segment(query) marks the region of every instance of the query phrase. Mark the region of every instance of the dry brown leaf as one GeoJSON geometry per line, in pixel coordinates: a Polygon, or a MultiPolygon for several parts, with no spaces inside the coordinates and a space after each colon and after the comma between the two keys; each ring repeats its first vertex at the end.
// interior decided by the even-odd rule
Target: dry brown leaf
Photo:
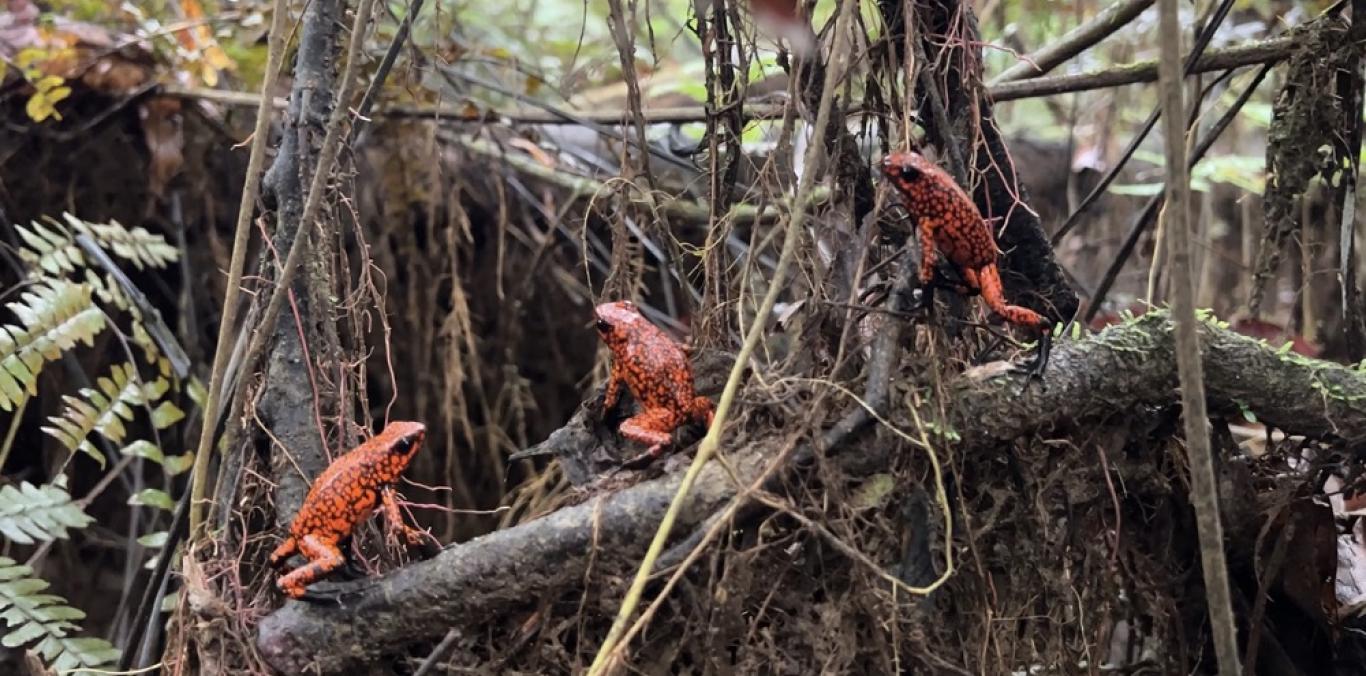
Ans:
{"type": "Polygon", "coordinates": [[[184,142],[182,126],[181,103],[179,99],[167,97],[152,97],[140,105],[139,112],[145,142],[150,154],[148,185],[155,196],[162,196],[166,186],[179,172],[184,160],[182,152],[184,142]]]}

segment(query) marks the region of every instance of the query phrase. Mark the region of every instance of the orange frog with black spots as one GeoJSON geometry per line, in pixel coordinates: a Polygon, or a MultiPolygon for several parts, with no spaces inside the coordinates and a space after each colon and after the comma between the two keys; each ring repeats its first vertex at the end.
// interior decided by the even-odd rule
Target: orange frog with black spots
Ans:
{"type": "Polygon", "coordinates": [[[1009,303],[1005,298],[997,262],[997,249],[993,232],[973,201],[949,174],[920,154],[909,151],[889,154],[882,160],[882,172],[901,194],[905,207],[916,219],[922,253],[919,272],[922,305],[932,307],[931,292],[935,278],[935,267],[941,255],[961,277],[964,284],[950,286],[957,292],[966,295],[981,295],[987,306],[1010,323],[1040,333],[1038,356],[1027,369],[1033,377],[1039,375],[1046,365],[1050,348],[1052,322],[1033,310],[1009,303]]]}
{"type": "Polygon", "coordinates": [[[663,448],[671,444],[673,431],[690,421],[710,427],[713,417],[713,405],[709,399],[695,394],[692,366],[684,349],[662,330],[647,320],[630,300],[599,304],[595,309],[596,326],[600,336],[612,353],[612,363],[604,401],[604,412],[611,410],[618,400],[622,386],[627,387],[640,405],[641,412],[621,423],[619,430],[624,438],[650,445],[644,453],[626,463],[628,467],[644,464],[659,456],[663,448]]]}
{"type": "Polygon", "coordinates": [[[341,566],[345,561],[340,545],[381,505],[390,525],[400,528],[409,544],[419,544],[430,535],[403,523],[393,487],[425,440],[425,426],[417,422],[396,421],[387,425],[381,433],[333,461],[314,483],[291,525],[289,535],[271,555],[271,564],[278,567],[298,551],[310,562],[278,578],[276,587],[294,599],[304,596],[306,586],[341,566]]]}

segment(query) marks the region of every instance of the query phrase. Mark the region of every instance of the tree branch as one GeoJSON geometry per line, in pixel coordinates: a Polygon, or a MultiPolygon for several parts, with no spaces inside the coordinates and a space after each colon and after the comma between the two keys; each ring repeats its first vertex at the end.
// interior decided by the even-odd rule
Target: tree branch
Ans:
{"type": "Polygon", "coordinates": [[[1071,30],[1052,43],[1031,53],[993,79],[989,84],[993,86],[1045,74],[1057,66],[1092,46],[1122,28],[1153,4],[1153,0],[1120,0],[1100,11],[1096,16],[1071,30]]]}
{"type": "MultiPolygon", "coordinates": [[[[598,578],[624,572],[640,555],[682,477],[676,474],[644,483],[447,549],[433,559],[416,563],[374,580],[336,585],[347,591],[340,606],[290,602],[259,624],[258,647],[273,666],[290,674],[314,669],[325,674],[348,672],[419,641],[437,640],[455,623],[486,622],[550,594],[582,586],[591,559],[598,578]]],[[[950,424],[960,439],[954,453],[990,452],[1023,435],[1122,419],[1135,407],[1176,406],[1178,383],[1172,325],[1168,313],[1156,311],[1130,323],[1113,326],[1088,340],[1064,342],[1056,348],[1040,388],[1032,386],[1021,396],[1018,377],[982,378],[977,370],[965,373],[952,385],[945,409],[951,412],[950,424]]],[[[1268,426],[1352,448],[1366,443],[1366,372],[1275,351],[1263,343],[1208,324],[1201,325],[1208,400],[1215,414],[1249,409],[1268,426]]],[[[696,526],[735,495],[735,485],[718,464],[708,464],[680,512],[676,526],[696,526]]],[[[763,468],[762,453],[732,455],[738,480],[749,483],[763,468]]],[[[846,444],[842,450],[867,452],[876,445],[846,444]]]]}
{"type": "MultiPolygon", "coordinates": [[[[994,85],[986,88],[993,100],[999,102],[1097,89],[1137,83],[1155,82],[1158,78],[1158,64],[1156,60],[1149,60],[1081,74],[1035,78],[994,85]]],[[[1290,55],[1298,45],[1294,39],[1281,37],[1219,49],[1210,49],[1190,67],[1189,73],[1201,73],[1279,61],[1290,55]]]]}
{"type": "MultiPolygon", "coordinates": [[[[448,124],[491,123],[561,125],[621,125],[626,115],[624,110],[576,111],[572,119],[558,113],[524,108],[503,110],[465,106],[420,106],[397,104],[375,111],[374,117],[431,119],[448,124]]],[[[1157,81],[1157,60],[1148,60],[1070,75],[1038,77],[1000,82],[999,78],[984,88],[994,102],[1002,102],[1157,81]]],[[[1279,61],[1288,56],[1297,45],[1292,39],[1283,37],[1209,50],[1194,64],[1192,72],[1201,73],[1279,61]]],[[[226,105],[256,107],[261,103],[259,94],[167,85],[158,90],[160,94],[185,99],[209,101],[226,105]]],[[[709,112],[705,106],[648,108],[642,111],[642,119],[649,124],[676,124],[706,121],[709,112]]],[[[786,104],[748,104],[741,115],[745,121],[781,119],[786,104]]],[[[275,98],[271,104],[278,108],[286,107],[285,99],[275,98]]],[[[850,108],[843,113],[856,116],[858,108],[850,108]]]]}

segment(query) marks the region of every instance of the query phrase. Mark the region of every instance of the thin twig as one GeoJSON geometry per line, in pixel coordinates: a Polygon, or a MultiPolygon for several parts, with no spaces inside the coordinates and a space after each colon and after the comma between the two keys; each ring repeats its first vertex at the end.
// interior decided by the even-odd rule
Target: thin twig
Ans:
{"type": "MultiPolygon", "coordinates": [[[[607,637],[590,667],[589,676],[603,674],[639,600],[654,563],[662,550],[673,524],[698,474],[719,446],[720,434],[735,397],[741,377],[760,338],[779,295],[799,239],[807,210],[798,207],[791,215],[785,229],[783,247],[776,270],[729,374],[711,425],[668,508],[627,593],[607,637]]],[[[803,172],[796,193],[795,203],[802,205],[813,188],[831,112],[834,91],[842,73],[845,60],[850,56],[845,48],[848,17],[854,3],[850,0],[841,0],[834,28],[835,33],[816,120],[806,154],[804,166],[809,170],[803,172]]]]}
{"type": "MultiPolygon", "coordinates": [[[[1350,75],[1351,102],[1344,112],[1348,129],[1346,155],[1350,169],[1343,175],[1341,218],[1339,222],[1339,261],[1338,272],[1347,358],[1356,362],[1366,356],[1366,324],[1362,316],[1361,293],[1357,280],[1357,248],[1355,244],[1357,225],[1361,212],[1362,187],[1359,183],[1361,149],[1363,140],[1363,106],[1366,102],[1366,59],[1358,55],[1356,67],[1350,75]]],[[[1348,33],[1348,41],[1358,44],[1366,32],[1366,1],[1353,0],[1352,23],[1348,33]]],[[[1339,79],[1348,76],[1339,73],[1339,79]]]]}
{"type": "Polygon", "coordinates": [[[437,663],[441,661],[446,655],[459,637],[461,633],[456,629],[452,628],[447,632],[443,638],[427,657],[423,661],[415,672],[413,676],[425,676],[433,671],[437,663]]]}
{"type": "Polygon", "coordinates": [[[1237,676],[1240,672],[1237,635],[1230,594],[1222,525],[1220,521],[1216,480],[1209,437],[1207,408],[1190,261],[1189,188],[1183,96],[1183,79],[1180,69],[1180,47],[1181,39],[1177,0],[1160,0],[1159,5],[1161,43],[1161,100],[1164,124],[1167,206],[1167,243],[1171,285],[1174,292],[1172,316],[1175,324],[1175,342],[1186,444],[1191,476],[1190,499],[1195,509],[1204,582],[1220,676],[1237,676]]]}
{"type": "MultiPolygon", "coordinates": [[[[1163,203],[1164,195],[1160,193],[1151,197],[1136,217],[1117,254],[1088,302],[1088,306],[1082,323],[1089,323],[1099,311],[1120,271],[1129,259],[1142,233],[1157,214],[1163,203]]],[[[1271,70],[1273,64],[1266,64],[1223,115],[1208,131],[1191,153],[1187,162],[1188,169],[1194,167],[1204,156],[1236,116],[1271,70]]]]}
{"type": "Polygon", "coordinates": [[[203,523],[203,505],[214,427],[209,423],[216,418],[216,411],[221,404],[220,395],[230,347],[230,337],[236,324],[242,275],[250,230],[249,226],[259,189],[271,116],[268,96],[273,89],[283,58],[285,42],[285,21],[288,14],[288,3],[284,0],[276,0],[274,4],[262,90],[239,209],[229,269],[229,274],[204,410],[203,421],[193,467],[189,521],[192,538],[199,538],[203,523]]]}
{"type": "MultiPolygon", "coordinates": [[[[1135,134],[1119,158],[1101,180],[1072,211],[1066,220],[1050,239],[1050,244],[1056,247],[1063,237],[1081,222],[1080,217],[1108,188],[1156,124],[1161,112],[1161,107],[1154,107],[1141,129],[1135,134]]],[[[1231,7],[1233,0],[1222,0],[1221,4],[1214,10],[1214,16],[1206,25],[1185,61],[1184,76],[1193,74],[1210,40],[1231,7]]],[[[1294,42],[1287,39],[1287,55],[1294,47],[1294,42]]]]}
{"type": "Polygon", "coordinates": [[[1012,66],[992,80],[989,84],[996,85],[1044,74],[1122,28],[1153,4],[1153,0],[1120,0],[1098,12],[1092,19],[1077,26],[1053,42],[1021,58],[1020,62],[1012,66]]]}
{"type": "MultiPolygon", "coordinates": [[[[395,104],[374,112],[374,118],[408,118],[431,119],[444,124],[482,124],[496,122],[545,125],[577,125],[592,128],[620,125],[625,117],[625,110],[573,111],[519,108],[510,110],[448,106],[422,106],[395,104]]],[[[997,103],[1157,81],[1157,62],[1153,60],[1120,65],[1079,74],[1039,77],[993,84],[984,88],[987,95],[997,103]]],[[[1193,65],[1191,73],[1201,73],[1279,61],[1293,52],[1297,45],[1290,38],[1272,38],[1228,47],[1208,50],[1193,65]]],[[[186,99],[203,100],[233,106],[258,106],[261,98],[258,94],[168,85],[160,89],[161,94],[186,99]]],[[[640,114],[647,124],[679,124],[705,121],[711,111],[705,106],[646,108],[640,114]]],[[[742,119],[748,121],[782,119],[787,104],[747,104],[742,111],[742,119]]],[[[497,90],[532,106],[541,107],[541,102],[509,90],[497,90]]],[[[474,84],[490,89],[493,85],[463,73],[450,73],[474,84]]],[[[853,117],[865,112],[862,107],[854,106],[844,110],[844,114],[853,117]]],[[[272,97],[272,106],[286,108],[287,100],[272,97]]]]}
{"type": "Polygon", "coordinates": [[[349,131],[346,142],[347,147],[354,145],[359,134],[366,127],[371,109],[394,63],[403,44],[407,39],[413,22],[423,7],[425,0],[413,0],[391,41],[356,110],[356,120],[349,131]]]}

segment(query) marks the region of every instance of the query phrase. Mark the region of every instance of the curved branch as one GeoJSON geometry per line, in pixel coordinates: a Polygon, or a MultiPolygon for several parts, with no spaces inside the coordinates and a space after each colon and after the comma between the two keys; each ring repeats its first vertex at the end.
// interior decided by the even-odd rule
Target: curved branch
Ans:
{"type": "MultiPolygon", "coordinates": [[[[452,625],[481,623],[532,604],[536,599],[582,585],[590,565],[620,573],[640,556],[681,477],[672,474],[447,549],[437,556],[368,582],[336,585],[348,591],[339,606],[290,602],[260,623],[258,647],[275,667],[286,672],[346,673],[416,642],[438,640],[452,625]]],[[[1136,407],[1177,405],[1178,387],[1172,324],[1167,312],[1154,312],[1130,323],[1111,327],[1089,339],[1057,346],[1041,387],[1033,384],[1021,397],[1018,377],[988,377],[985,368],[964,373],[950,391],[951,424],[959,438],[957,452],[986,452],[1023,435],[1126,417],[1136,407]]],[[[1206,323],[1200,328],[1209,403],[1214,413],[1251,409],[1261,421],[1290,433],[1356,446],[1366,444],[1366,372],[1273,350],[1264,343],[1206,323]]],[[[707,466],[678,518],[680,530],[701,523],[735,494],[734,484],[716,462],[707,466]]],[[[732,457],[739,480],[750,481],[763,469],[763,459],[753,455],[732,457]]]]}

